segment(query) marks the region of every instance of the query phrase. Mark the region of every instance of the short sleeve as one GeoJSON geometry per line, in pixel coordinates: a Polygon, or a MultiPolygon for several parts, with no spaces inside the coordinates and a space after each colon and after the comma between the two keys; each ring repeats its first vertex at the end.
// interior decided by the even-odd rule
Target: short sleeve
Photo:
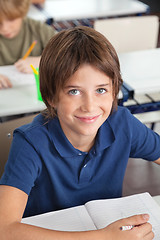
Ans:
{"type": "Polygon", "coordinates": [[[38,154],[32,145],[24,136],[22,132],[16,131],[18,132],[15,132],[7,164],[6,164],[4,173],[0,181],[1,186],[2,185],[7,185],[15,187],[23,191],[29,195],[30,192],[41,170],[41,162],[38,154]]]}
{"type": "Polygon", "coordinates": [[[130,124],[132,137],[131,146],[131,150],[130,157],[141,158],[152,161],[157,160],[160,156],[160,136],[155,132],[142,123],[136,118],[132,115],[130,118],[130,124]]]}

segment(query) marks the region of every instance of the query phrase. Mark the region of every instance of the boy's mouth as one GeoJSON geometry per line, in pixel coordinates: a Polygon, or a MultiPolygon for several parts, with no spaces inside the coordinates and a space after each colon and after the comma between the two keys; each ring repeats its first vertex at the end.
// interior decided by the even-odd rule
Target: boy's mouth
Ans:
{"type": "Polygon", "coordinates": [[[7,33],[2,35],[5,36],[3,37],[10,38],[12,35],[12,33],[7,33]]]}
{"type": "Polygon", "coordinates": [[[80,117],[76,116],[77,119],[83,122],[88,123],[92,123],[96,121],[100,115],[95,115],[97,116],[87,117],[80,117]]]}

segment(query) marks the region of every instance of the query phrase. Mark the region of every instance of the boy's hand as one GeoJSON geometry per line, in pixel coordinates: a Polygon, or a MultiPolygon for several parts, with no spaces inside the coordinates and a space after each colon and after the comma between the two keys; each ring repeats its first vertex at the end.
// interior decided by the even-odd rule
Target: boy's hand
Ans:
{"type": "Polygon", "coordinates": [[[154,238],[154,234],[152,231],[152,225],[146,221],[150,220],[149,219],[149,215],[147,214],[140,214],[142,215],[137,215],[122,219],[112,223],[105,228],[100,230],[103,237],[99,239],[106,239],[127,240],[151,240],[154,238]],[[129,225],[134,225],[135,227],[130,230],[126,230],[122,231],[121,228],[123,226],[131,226],[129,225]]]}
{"type": "Polygon", "coordinates": [[[14,64],[18,71],[25,73],[33,73],[33,72],[30,66],[32,64],[35,68],[39,67],[40,57],[27,57],[29,58],[24,59],[26,60],[20,59],[14,64]]]}
{"type": "Polygon", "coordinates": [[[0,74],[0,89],[5,88],[11,88],[12,86],[12,85],[9,79],[7,79],[9,78],[5,76],[0,74]]]}

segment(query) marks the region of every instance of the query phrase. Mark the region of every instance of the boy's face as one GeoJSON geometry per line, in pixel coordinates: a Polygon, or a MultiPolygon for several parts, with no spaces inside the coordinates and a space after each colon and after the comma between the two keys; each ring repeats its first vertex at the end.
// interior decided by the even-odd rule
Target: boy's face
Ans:
{"type": "Polygon", "coordinates": [[[4,36],[6,38],[11,39],[17,36],[20,31],[22,23],[22,18],[17,18],[13,20],[9,20],[5,19],[0,23],[0,35],[4,36]]]}
{"type": "Polygon", "coordinates": [[[56,108],[58,117],[62,128],[65,134],[70,141],[74,145],[72,140],[82,137],[89,137],[90,140],[94,140],[95,137],[99,128],[108,117],[111,111],[112,107],[113,100],[112,89],[112,83],[110,79],[105,74],[94,67],[90,65],[86,64],[79,68],[75,73],[67,82],[62,90],[60,91],[58,103],[52,106],[56,108]]]}

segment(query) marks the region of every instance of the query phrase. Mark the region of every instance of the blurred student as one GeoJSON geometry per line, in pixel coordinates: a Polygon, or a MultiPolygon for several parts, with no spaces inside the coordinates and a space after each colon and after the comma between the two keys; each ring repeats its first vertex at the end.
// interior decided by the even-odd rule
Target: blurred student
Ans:
{"type": "Polygon", "coordinates": [[[31,240],[53,239],[57,240],[112,240],[151,240],[154,236],[148,214],[133,216],[116,221],[100,230],[79,232],[54,231],[21,223],[22,216],[25,217],[76,206],[84,204],[91,200],[122,197],[123,180],[129,157],[136,158],[142,158],[160,164],[160,136],[137,120],[125,107],[117,107],[117,96],[122,82],[118,57],[114,49],[105,37],[91,28],[85,27],[77,27],[72,29],[59,32],[51,39],[42,54],[40,65],[40,86],[42,97],[47,107],[46,113],[40,114],[30,123],[15,130],[14,137],[8,161],[3,175],[0,181],[0,235],[2,239],[31,240]],[[123,231],[119,228],[125,225],[134,225],[133,230],[123,231]]]}
{"type": "MultiPolygon", "coordinates": [[[[41,55],[43,50],[51,37],[55,34],[55,30],[50,26],[44,23],[26,17],[30,4],[30,0],[0,0],[0,47],[1,51],[0,60],[0,66],[6,65],[10,65],[14,64],[18,71],[25,73],[31,73],[32,69],[30,68],[30,64],[32,64],[38,68],[41,55]],[[37,42],[35,46],[28,57],[24,60],[23,57],[35,39],[37,42]]],[[[0,75],[0,88],[6,88],[12,86],[10,80],[6,76],[0,75]]]]}

